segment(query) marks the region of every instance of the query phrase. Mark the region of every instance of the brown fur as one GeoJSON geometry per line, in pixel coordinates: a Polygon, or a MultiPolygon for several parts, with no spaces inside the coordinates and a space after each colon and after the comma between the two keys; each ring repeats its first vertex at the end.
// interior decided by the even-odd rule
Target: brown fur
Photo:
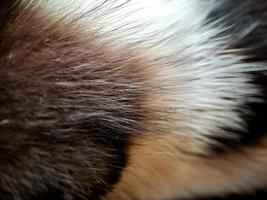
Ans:
{"type": "Polygon", "coordinates": [[[1,92],[0,125],[1,136],[0,141],[1,156],[0,185],[0,196],[6,199],[59,198],[65,199],[92,198],[100,193],[106,192],[118,178],[120,169],[124,167],[125,161],[124,150],[128,140],[130,130],[133,135],[139,128],[138,121],[144,120],[146,113],[145,108],[141,108],[142,102],[145,97],[143,90],[145,72],[137,69],[144,67],[145,63],[141,61],[131,52],[110,52],[107,44],[101,44],[94,33],[87,33],[85,36],[79,26],[67,20],[58,21],[50,15],[44,16],[38,9],[38,4],[31,3],[25,4],[14,4],[8,6],[12,9],[0,11],[6,16],[4,22],[2,18],[0,49],[0,88],[1,92]]]}

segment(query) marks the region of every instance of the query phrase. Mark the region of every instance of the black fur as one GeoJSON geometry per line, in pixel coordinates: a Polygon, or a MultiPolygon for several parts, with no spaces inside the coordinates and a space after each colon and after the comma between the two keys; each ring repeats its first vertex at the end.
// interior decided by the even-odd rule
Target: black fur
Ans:
{"type": "MultiPolygon", "coordinates": [[[[220,21],[220,25],[224,25],[228,29],[221,35],[231,36],[232,41],[229,45],[229,49],[239,49],[239,54],[245,56],[243,62],[249,63],[256,62],[262,62],[267,64],[267,1],[236,0],[227,0],[210,14],[207,20],[209,22],[216,20],[220,21]]],[[[267,71],[261,71],[249,74],[251,78],[251,83],[255,87],[259,89],[259,93],[255,96],[247,97],[249,98],[253,97],[259,100],[243,105],[235,109],[243,120],[244,118],[245,130],[237,130],[230,127],[221,127],[225,135],[232,134],[238,135],[238,140],[234,140],[215,136],[211,138],[214,139],[224,146],[230,147],[234,149],[246,145],[257,145],[261,138],[267,134],[267,71]]],[[[220,150],[220,148],[215,147],[215,150],[220,150]]]]}

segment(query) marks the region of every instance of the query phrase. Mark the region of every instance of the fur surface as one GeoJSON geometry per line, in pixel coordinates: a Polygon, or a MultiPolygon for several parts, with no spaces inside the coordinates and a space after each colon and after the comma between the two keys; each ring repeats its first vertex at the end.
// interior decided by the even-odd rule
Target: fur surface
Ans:
{"type": "Polygon", "coordinates": [[[133,200],[195,199],[205,197],[222,197],[234,194],[251,194],[259,190],[265,190],[267,183],[267,138],[265,134],[267,130],[267,91],[266,40],[267,2],[218,0],[55,0],[14,0],[0,2],[0,105],[0,199],[15,200],[34,199],[51,199],[74,200],[78,199],[133,200]]]}

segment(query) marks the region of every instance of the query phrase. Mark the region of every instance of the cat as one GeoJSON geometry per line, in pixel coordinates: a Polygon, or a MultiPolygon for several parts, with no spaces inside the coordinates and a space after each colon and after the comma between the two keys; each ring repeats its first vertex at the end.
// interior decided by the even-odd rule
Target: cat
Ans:
{"type": "Polygon", "coordinates": [[[242,195],[249,195],[249,199],[266,199],[264,194],[267,184],[267,79],[267,1],[236,0],[0,0],[0,184],[0,199],[7,200],[96,200],[176,200],[208,198],[243,199],[242,195]]]}

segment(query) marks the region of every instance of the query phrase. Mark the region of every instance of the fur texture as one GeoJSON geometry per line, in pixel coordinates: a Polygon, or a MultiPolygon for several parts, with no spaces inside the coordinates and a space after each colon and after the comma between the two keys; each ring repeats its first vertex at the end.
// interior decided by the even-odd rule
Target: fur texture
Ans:
{"type": "Polygon", "coordinates": [[[65,200],[88,199],[117,200],[140,200],[191,199],[213,196],[222,197],[231,194],[248,194],[267,187],[266,130],[267,109],[266,84],[267,69],[266,42],[267,2],[258,3],[247,0],[205,0],[53,0],[18,0],[2,1],[0,3],[0,124],[0,199],[14,200],[35,199],[60,199],[65,200]]]}

